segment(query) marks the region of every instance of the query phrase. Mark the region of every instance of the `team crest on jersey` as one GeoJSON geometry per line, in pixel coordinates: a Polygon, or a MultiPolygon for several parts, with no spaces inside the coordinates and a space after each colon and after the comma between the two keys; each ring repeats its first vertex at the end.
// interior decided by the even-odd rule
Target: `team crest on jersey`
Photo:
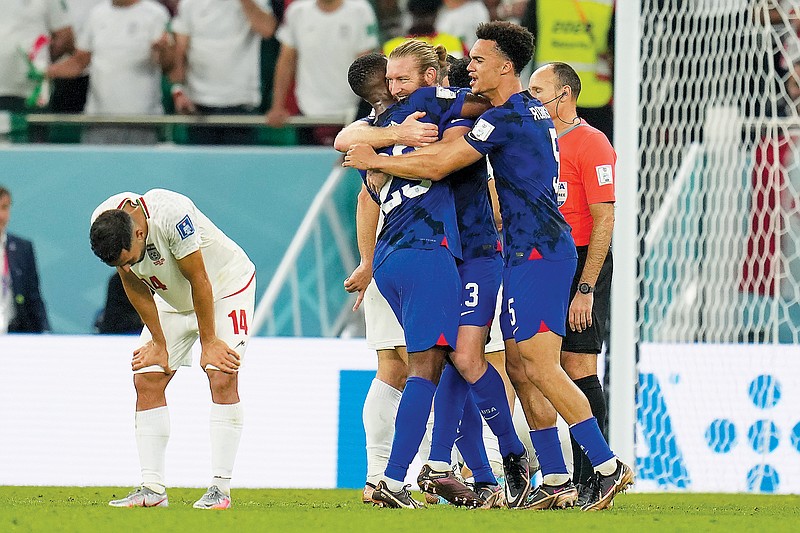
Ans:
{"type": "Polygon", "coordinates": [[[475,140],[482,141],[486,141],[489,137],[495,128],[496,127],[483,119],[479,119],[475,124],[469,134],[469,136],[475,140]]]}
{"type": "Polygon", "coordinates": [[[611,165],[601,165],[596,167],[596,172],[598,180],[598,184],[601,186],[611,184],[613,183],[613,170],[611,165]]]}
{"type": "Polygon", "coordinates": [[[148,244],[146,247],[146,251],[151,261],[156,262],[161,259],[161,255],[153,244],[148,244]]]}
{"type": "Polygon", "coordinates": [[[188,214],[176,225],[176,227],[181,238],[183,240],[187,238],[195,233],[195,229],[191,220],[188,214]]]}

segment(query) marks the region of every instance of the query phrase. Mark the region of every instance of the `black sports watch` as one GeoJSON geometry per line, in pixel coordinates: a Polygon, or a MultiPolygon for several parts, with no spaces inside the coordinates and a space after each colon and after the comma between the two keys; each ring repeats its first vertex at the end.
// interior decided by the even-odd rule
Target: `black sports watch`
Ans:
{"type": "Polygon", "coordinates": [[[583,282],[578,285],[578,291],[582,294],[588,294],[593,293],[595,288],[587,283],[583,282]]]}

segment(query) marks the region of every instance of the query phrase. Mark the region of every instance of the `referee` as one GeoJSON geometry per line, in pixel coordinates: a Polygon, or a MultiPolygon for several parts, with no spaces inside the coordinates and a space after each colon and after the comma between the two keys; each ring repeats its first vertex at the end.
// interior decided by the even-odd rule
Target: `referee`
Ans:
{"type": "MultiPolygon", "coordinates": [[[[557,195],[560,210],[571,228],[578,254],[578,263],[571,289],[566,335],[562,343],[561,364],[569,376],[586,396],[602,432],[606,433],[606,401],[597,373],[597,358],[607,333],[610,303],[610,290],[613,266],[610,246],[614,223],[616,153],[605,135],[578,117],[576,107],[582,84],[575,70],[569,64],[554,62],[541,67],[530,77],[529,92],[544,103],[554,122],[559,145],[560,167],[557,195]]],[[[579,490],[578,506],[583,505],[592,493],[593,467],[573,438],[574,480],[579,490]]]]}

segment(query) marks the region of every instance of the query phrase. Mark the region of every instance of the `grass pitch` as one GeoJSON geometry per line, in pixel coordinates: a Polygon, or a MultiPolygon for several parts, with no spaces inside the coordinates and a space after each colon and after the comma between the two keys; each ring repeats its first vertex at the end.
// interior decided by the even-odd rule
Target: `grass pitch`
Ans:
{"type": "Polygon", "coordinates": [[[202,495],[203,489],[169,489],[170,507],[153,509],[115,509],[107,506],[108,500],[126,495],[129,488],[89,487],[0,487],[0,532],[42,531],[179,532],[197,533],[204,531],[242,533],[250,531],[352,533],[367,531],[378,533],[397,531],[448,533],[491,532],[513,533],[531,531],[573,533],[584,531],[685,531],[695,533],[703,531],[800,531],[800,496],[778,496],[730,494],[629,494],[617,496],[613,510],[596,513],[584,513],[577,510],[549,511],[469,510],[440,505],[417,511],[379,509],[360,503],[360,490],[234,490],[234,507],[228,511],[204,511],[192,509],[191,504],[202,495]]]}

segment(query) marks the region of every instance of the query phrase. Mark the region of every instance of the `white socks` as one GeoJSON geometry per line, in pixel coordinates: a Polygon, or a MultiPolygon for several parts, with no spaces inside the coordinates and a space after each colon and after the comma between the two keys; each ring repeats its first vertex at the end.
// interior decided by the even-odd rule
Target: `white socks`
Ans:
{"type": "Polygon", "coordinates": [[[135,412],[135,433],[142,475],[142,485],[156,492],[161,493],[165,491],[164,473],[165,469],[165,454],[170,432],[170,420],[167,406],[135,412]]]}
{"type": "Polygon", "coordinates": [[[367,469],[367,482],[376,485],[381,479],[388,462],[394,435],[395,420],[401,397],[402,392],[375,378],[372,382],[365,400],[362,415],[366,439],[367,469]]]}
{"type": "Polygon", "coordinates": [[[230,481],[243,427],[243,410],[241,403],[229,404],[218,404],[212,403],[210,417],[211,452],[212,458],[212,485],[217,485],[224,494],[230,495],[230,481]]]}

